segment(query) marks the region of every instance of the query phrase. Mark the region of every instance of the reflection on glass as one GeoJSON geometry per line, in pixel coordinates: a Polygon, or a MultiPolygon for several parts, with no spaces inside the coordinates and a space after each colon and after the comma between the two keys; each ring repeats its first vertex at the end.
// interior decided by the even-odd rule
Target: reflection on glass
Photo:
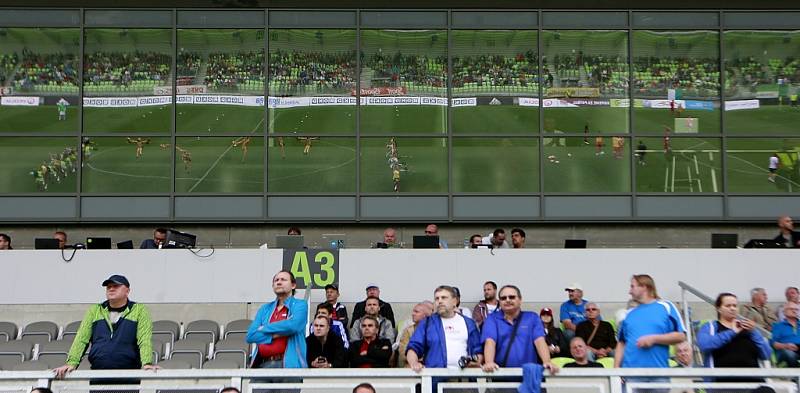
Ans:
{"type": "Polygon", "coordinates": [[[728,193],[788,193],[800,191],[800,146],[800,139],[787,138],[754,139],[750,138],[727,138],[726,165],[728,193]],[[773,172],[772,167],[777,167],[773,172]]]}
{"type": "Polygon", "coordinates": [[[88,193],[113,193],[126,194],[149,193],[165,193],[170,191],[172,180],[170,138],[164,137],[157,138],[133,136],[121,137],[84,137],[82,143],[83,164],[82,173],[82,191],[88,193]]]}
{"type": "Polygon", "coordinates": [[[0,139],[0,165],[2,176],[0,176],[0,193],[68,192],[73,193],[77,191],[78,158],[77,138],[27,137],[5,137],[0,139]]]}
{"type": "Polygon", "coordinates": [[[720,133],[720,116],[719,33],[711,31],[634,31],[632,40],[634,75],[634,123],[637,131],[660,134],[667,127],[677,133],[720,133]]]}
{"type": "Polygon", "coordinates": [[[261,133],[264,128],[264,45],[263,30],[216,30],[206,29],[190,30],[178,30],[177,87],[177,131],[182,132],[207,133],[211,135],[223,133],[261,133]]]}
{"type": "Polygon", "coordinates": [[[454,192],[473,192],[524,193],[537,192],[539,188],[539,162],[538,139],[508,138],[455,138],[453,142],[453,160],[454,192]]]}
{"type": "Polygon", "coordinates": [[[78,97],[79,47],[80,33],[78,29],[28,28],[0,28],[0,90],[2,101],[0,108],[0,131],[22,132],[29,131],[77,132],[79,127],[79,117],[80,103],[78,97]]]}
{"type": "Polygon", "coordinates": [[[723,36],[726,75],[725,102],[726,131],[736,133],[788,133],[797,134],[800,121],[800,107],[798,101],[800,90],[800,31],[727,31],[723,36]]]}
{"type": "Polygon", "coordinates": [[[542,32],[544,97],[542,104],[544,108],[544,131],[550,133],[576,132],[607,133],[629,133],[628,98],[629,74],[628,69],[628,34],[623,31],[582,31],[561,30],[542,32]]]}
{"type": "MultiPolygon", "coordinates": [[[[238,137],[230,137],[191,137],[177,138],[175,147],[175,160],[176,192],[183,193],[203,192],[212,193],[263,193],[263,170],[264,162],[263,137],[242,136],[238,137]]],[[[158,147],[170,151],[173,147],[169,144],[163,144],[158,147]]]]}
{"type": "Polygon", "coordinates": [[[272,193],[291,192],[311,192],[324,193],[347,192],[351,193],[355,192],[356,177],[356,151],[354,138],[338,138],[319,136],[287,137],[269,137],[268,156],[268,192],[272,193]]]}
{"type": "Polygon", "coordinates": [[[86,29],[84,47],[84,130],[88,132],[169,132],[171,128],[172,42],[172,31],[168,29],[86,29]]]}
{"type": "Polygon", "coordinates": [[[354,30],[327,30],[271,29],[269,39],[270,58],[269,107],[269,133],[355,133],[356,81],[356,67],[355,48],[356,34],[354,30]]]}
{"type": "Polygon", "coordinates": [[[631,154],[630,139],[626,137],[614,136],[592,135],[586,138],[574,137],[544,138],[543,157],[544,192],[552,192],[587,193],[596,192],[631,192],[630,164],[631,154]]]}
{"type": "Polygon", "coordinates": [[[537,31],[453,31],[451,35],[452,39],[453,88],[452,119],[454,132],[484,133],[488,132],[527,133],[537,132],[539,127],[539,116],[538,100],[539,92],[538,57],[536,52],[537,40],[537,31]]]}
{"type": "Polygon", "coordinates": [[[380,193],[405,192],[447,192],[448,185],[447,140],[443,138],[412,138],[379,137],[361,139],[361,191],[380,193]]]}
{"type": "Polygon", "coordinates": [[[711,193],[722,192],[722,181],[720,139],[670,137],[637,138],[634,142],[634,160],[636,171],[636,188],[638,192],[679,193],[711,193]]]}
{"type": "Polygon", "coordinates": [[[361,113],[361,128],[363,133],[445,133],[447,129],[446,121],[447,97],[447,33],[439,31],[363,30],[361,40],[363,57],[361,75],[362,100],[361,113]]]}

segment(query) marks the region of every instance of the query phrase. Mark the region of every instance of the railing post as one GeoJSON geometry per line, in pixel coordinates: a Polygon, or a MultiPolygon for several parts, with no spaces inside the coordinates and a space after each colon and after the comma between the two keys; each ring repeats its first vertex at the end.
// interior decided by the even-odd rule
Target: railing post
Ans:
{"type": "Polygon", "coordinates": [[[432,391],[432,377],[429,375],[423,375],[421,379],[421,393],[437,393],[432,391]]]}
{"type": "Polygon", "coordinates": [[[624,393],[623,391],[622,382],[622,378],[618,376],[609,376],[609,383],[610,393],[624,393]]]}
{"type": "Polygon", "coordinates": [[[686,332],[688,344],[690,345],[690,348],[694,348],[693,345],[693,327],[691,319],[691,315],[687,298],[687,290],[682,287],[681,290],[681,299],[684,316],[684,320],[686,325],[687,333],[686,332]]]}

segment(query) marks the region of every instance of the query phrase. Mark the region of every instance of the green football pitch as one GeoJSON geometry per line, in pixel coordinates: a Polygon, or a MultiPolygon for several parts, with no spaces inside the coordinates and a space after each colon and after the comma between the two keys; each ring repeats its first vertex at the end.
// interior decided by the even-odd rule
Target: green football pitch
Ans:
{"type": "MultiPolygon", "coordinates": [[[[483,106],[453,109],[453,192],[538,192],[542,183],[544,192],[630,192],[634,175],[636,192],[722,192],[725,183],[729,192],[794,192],[800,189],[796,162],[799,140],[780,138],[728,138],[726,162],[727,180],[723,182],[720,139],[673,134],[670,153],[663,152],[662,129],[672,121],[668,111],[634,109],[634,121],[643,137],[628,138],[619,159],[614,157],[611,137],[605,136],[604,154],[597,154],[592,135],[585,145],[582,136],[550,137],[550,130],[581,134],[587,122],[591,133],[625,133],[627,118],[616,108],[568,108],[546,109],[542,167],[539,171],[539,140],[536,136],[538,110],[512,106],[483,106]],[[772,152],[785,152],[775,184],[767,181],[767,161],[772,152]],[[642,164],[635,154],[641,140],[646,146],[642,164]]],[[[261,193],[266,187],[269,192],[353,193],[356,189],[356,162],[360,160],[360,187],[362,192],[392,192],[392,178],[385,153],[389,135],[398,135],[399,156],[407,169],[401,173],[401,192],[447,192],[448,180],[445,108],[409,106],[362,107],[361,157],[356,157],[355,108],[345,107],[298,108],[274,110],[265,125],[263,108],[181,105],[176,108],[178,128],[177,145],[191,155],[191,167],[183,162],[180,151],[175,153],[175,191],[180,193],[217,192],[261,193]],[[242,147],[231,143],[240,136],[252,136],[246,156],[242,147]],[[309,153],[305,154],[306,136],[313,136],[309,153]]],[[[97,149],[84,159],[80,187],[84,193],[163,193],[172,190],[172,150],[169,133],[171,118],[170,109],[150,108],[88,108],[84,116],[86,135],[105,133],[91,138],[97,149]],[[164,132],[144,146],[142,157],[136,158],[136,146],[124,138],[142,132],[164,132]]],[[[53,132],[53,137],[0,137],[0,149],[7,174],[0,183],[0,193],[25,193],[38,191],[30,172],[66,147],[78,148],[78,137],[58,137],[58,131],[75,131],[79,111],[70,107],[66,121],[58,121],[55,108],[3,108],[3,130],[53,132]]],[[[726,113],[726,124],[751,136],[762,133],[796,135],[800,109],[774,106],[726,113]]],[[[78,190],[77,173],[71,173],[49,182],[47,192],[74,192],[78,190]]],[[[706,120],[718,112],[698,113],[701,136],[719,136],[718,124],[708,129],[706,120]]]]}

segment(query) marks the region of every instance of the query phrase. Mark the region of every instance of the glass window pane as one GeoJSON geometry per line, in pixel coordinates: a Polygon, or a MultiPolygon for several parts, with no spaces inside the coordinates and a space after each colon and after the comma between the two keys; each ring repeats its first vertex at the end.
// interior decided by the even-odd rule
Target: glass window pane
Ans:
{"type": "Polygon", "coordinates": [[[264,127],[264,80],[263,71],[264,45],[263,30],[227,30],[178,30],[177,89],[177,103],[176,126],[178,132],[207,133],[211,134],[230,133],[239,133],[262,134],[264,127]]]}
{"type": "Polygon", "coordinates": [[[77,178],[78,160],[77,138],[27,137],[2,137],[0,141],[0,167],[2,171],[0,177],[0,193],[69,192],[77,192],[77,178]]]}
{"type": "Polygon", "coordinates": [[[544,138],[543,153],[544,192],[551,192],[589,193],[604,192],[630,192],[631,188],[630,167],[630,139],[625,137],[593,135],[586,138],[576,137],[544,138]]]}
{"type": "Polygon", "coordinates": [[[798,107],[798,95],[800,91],[800,31],[729,31],[724,33],[726,82],[725,97],[725,122],[726,132],[735,133],[768,134],[772,133],[795,134],[800,133],[800,107],[798,107]]]}
{"type": "Polygon", "coordinates": [[[508,138],[455,138],[453,142],[453,160],[454,192],[464,192],[530,193],[539,191],[539,158],[538,139],[508,138]]]}
{"type": "Polygon", "coordinates": [[[84,76],[84,132],[169,132],[171,128],[172,42],[172,31],[165,29],[87,29],[85,33],[84,76]]]}
{"type": "Polygon", "coordinates": [[[452,111],[453,131],[467,133],[536,133],[539,128],[539,99],[537,41],[537,31],[454,31],[451,33],[453,52],[453,107],[452,111]]]}
{"type": "Polygon", "coordinates": [[[78,96],[79,49],[80,29],[32,28],[7,28],[0,35],[0,131],[22,132],[29,131],[77,132],[79,128],[79,116],[80,104],[78,96]]]}
{"type": "Polygon", "coordinates": [[[628,34],[624,31],[591,30],[587,31],[560,30],[542,32],[544,95],[544,131],[551,133],[568,132],[629,133],[628,94],[629,75],[628,70],[628,34]]]}
{"type": "Polygon", "coordinates": [[[402,138],[388,137],[386,138],[366,138],[361,140],[361,170],[360,177],[361,191],[369,193],[414,192],[447,192],[448,186],[447,140],[443,138],[402,138]]]}
{"type": "Polygon", "coordinates": [[[667,126],[676,133],[720,133],[720,115],[719,34],[713,31],[634,31],[632,41],[634,76],[634,123],[636,132],[661,134],[667,126]]]}
{"type": "Polygon", "coordinates": [[[169,148],[170,138],[164,137],[154,138],[146,137],[130,136],[128,137],[84,137],[82,144],[83,155],[82,182],[82,190],[86,193],[115,193],[126,194],[149,193],[166,193],[170,191],[172,180],[171,152],[169,148]]]}
{"type": "Polygon", "coordinates": [[[764,139],[742,138],[728,138],[726,152],[726,165],[728,193],[783,193],[800,192],[800,163],[800,139],[788,139],[778,138],[764,139]],[[772,176],[770,166],[775,166],[777,160],[777,168],[772,176]]]}
{"type": "Polygon", "coordinates": [[[361,113],[361,133],[446,133],[447,101],[447,33],[442,31],[362,30],[361,42],[363,55],[361,75],[362,100],[361,113]]]}
{"type": "Polygon", "coordinates": [[[634,159],[636,170],[636,188],[638,192],[679,193],[713,193],[722,191],[722,179],[720,147],[720,139],[670,137],[666,139],[662,137],[651,137],[649,138],[636,138],[634,149],[634,159]]]}
{"type": "Polygon", "coordinates": [[[269,111],[269,133],[336,133],[355,134],[355,109],[356,65],[355,50],[356,32],[352,30],[331,30],[271,29],[269,33],[270,64],[269,111]]]}
{"type": "Polygon", "coordinates": [[[354,138],[334,138],[321,136],[293,137],[272,137],[268,139],[268,192],[273,193],[289,192],[340,193],[354,193],[356,188],[356,153],[356,144],[354,138]]]}
{"type": "MultiPolygon", "coordinates": [[[[200,192],[211,193],[263,193],[263,171],[264,159],[263,138],[247,136],[237,137],[184,137],[176,139],[175,166],[176,179],[175,184],[175,192],[184,193],[200,192]]],[[[172,148],[168,143],[158,146],[168,151],[172,148]]]]}

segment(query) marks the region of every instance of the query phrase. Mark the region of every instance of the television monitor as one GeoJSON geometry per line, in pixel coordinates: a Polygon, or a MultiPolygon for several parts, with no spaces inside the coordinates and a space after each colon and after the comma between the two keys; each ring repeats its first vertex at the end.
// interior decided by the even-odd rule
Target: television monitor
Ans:
{"type": "Polygon", "coordinates": [[[112,241],[110,237],[87,237],[86,242],[86,249],[111,249],[112,241]]]}
{"type": "Polygon", "coordinates": [[[182,232],[175,230],[171,229],[167,231],[165,243],[165,248],[194,248],[196,245],[196,235],[191,234],[182,232]]]}
{"type": "Polygon", "coordinates": [[[304,248],[304,235],[278,235],[275,242],[276,248],[285,249],[300,249],[304,248]]]}
{"type": "Polygon", "coordinates": [[[413,238],[413,249],[439,249],[439,236],[415,235],[413,238]]]}
{"type": "Polygon", "coordinates": [[[35,238],[34,245],[36,249],[59,249],[59,240],[51,238],[35,238]]]}
{"type": "Polygon", "coordinates": [[[583,239],[565,239],[564,248],[587,248],[587,240],[583,239]]]}
{"type": "Polygon", "coordinates": [[[133,241],[131,240],[127,240],[126,241],[118,242],[116,245],[118,250],[119,249],[133,249],[134,247],[133,241]]]}
{"type": "Polygon", "coordinates": [[[715,233],[711,235],[711,248],[737,248],[738,242],[738,234],[733,234],[715,233]]]}

